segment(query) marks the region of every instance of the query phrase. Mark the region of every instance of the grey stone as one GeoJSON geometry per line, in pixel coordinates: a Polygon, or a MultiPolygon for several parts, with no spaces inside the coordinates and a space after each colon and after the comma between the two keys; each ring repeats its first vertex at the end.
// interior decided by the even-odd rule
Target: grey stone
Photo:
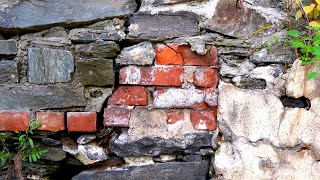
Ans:
{"type": "Polygon", "coordinates": [[[241,78],[236,77],[234,78],[233,79],[234,85],[242,89],[251,89],[249,90],[258,89],[265,89],[267,87],[266,80],[262,79],[258,79],[245,77],[239,77],[241,78]]]}
{"type": "Polygon", "coordinates": [[[31,42],[32,45],[41,45],[50,46],[61,47],[71,45],[71,41],[66,38],[62,37],[35,37],[31,42]]]}
{"type": "Polygon", "coordinates": [[[14,83],[19,81],[19,63],[16,61],[10,61],[4,60],[6,61],[0,61],[0,84],[7,83],[14,83]]]}
{"type": "Polygon", "coordinates": [[[125,21],[121,19],[115,18],[114,19],[102,21],[98,22],[87,27],[83,28],[72,29],[69,34],[69,40],[70,38],[73,43],[89,43],[93,42],[97,40],[112,41],[120,41],[125,38],[126,34],[125,33],[126,28],[124,26],[125,21]]]}
{"type": "Polygon", "coordinates": [[[120,55],[118,55],[116,59],[116,63],[122,65],[149,65],[153,64],[153,63],[155,56],[155,52],[152,46],[152,43],[148,42],[142,42],[136,45],[124,48],[121,52],[120,55]]]}
{"type": "Polygon", "coordinates": [[[86,165],[91,164],[108,159],[108,157],[104,149],[95,144],[88,144],[84,145],[78,145],[78,147],[77,154],[75,155],[77,159],[79,159],[82,163],[86,165]]]}
{"type": "Polygon", "coordinates": [[[90,87],[86,88],[85,89],[85,96],[87,100],[88,100],[87,105],[85,108],[85,111],[90,112],[100,112],[102,109],[103,105],[106,100],[112,93],[112,88],[91,87],[90,87]]]}
{"type": "Polygon", "coordinates": [[[55,37],[66,38],[68,37],[68,33],[66,31],[63,27],[54,27],[48,30],[50,31],[42,36],[45,37],[55,37]]]}
{"type": "Polygon", "coordinates": [[[130,18],[130,22],[128,38],[136,39],[151,40],[157,41],[176,37],[187,36],[192,36],[196,35],[200,33],[200,29],[198,26],[198,20],[196,15],[192,13],[184,12],[179,12],[175,13],[161,13],[154,15],[143,13],[135,14],[130,18]]]}
{"type": "Polygon", "coordinates": [[[211,18],[204,21],[200,22],[200,26],[204,28],[208,29],[224,34],[240,38],[250,37],[251,36],[259,33],[263,33],[275,31],[275,30],[282,26],[280,25],[285,18],[285,13],[271,8],[263,8],[265,7],[251,5],[247,3],[241,3],[239,8],[236,7],[236,3],[234,1],[226,0],[220,0],[217,4],[215,13],[211,18]]]}
{"type": "Polygon", "coordinates": [[[58,140],[52,139],[53,138],[49,138],[43,137],[45,138],[41,138],[41,142],[44,144],[51,146],[54,146],[59,145],[62,143],[58,140]]]}
{"type": "Polygon", "coordinates": [[[67,82],[71,81],[71,75],[74,71],[74,59],[72,55],[69,51],[63,50],[44,48],[28,48],[28,81],[31,83],[41,84],[61,82],[67,82]]]}
{"type": "Polygon", "coordinates": [[[49,151],[45,153],[41,156],[41,159],[53,161],[60,161],[66,158],[66,151],[65,153],[62,149],[56,148],[45,148],[49,151]]]}
{"type": "Polygon", "coordinates": [[[109,146],[112,152],[116,154],[121,157],[134,156],[156,156],[164,154],[177,154],[185,152],[192,153],[196,153],[200,149],[204,147],[210,147],[214,146],[211,141],[216,138],[216,134],[202,133],[195,134],[186,134],[183,138],[179,139],[173,138],[169,138],[167,139],[159,137],[144,137],[138,140],[129,142],[123,141],[121,136],[113,139],[109,142],[109,146]]]}
{"type": "Polygon", "coordinates": [[[83,145],[88,143],[97,138],[96,137],[95,135],[82,135],[78,137],[77,142],[79,144],[83,145]]]}
{"type": "Polygon", "coordinates": [[[86,103],[83,92],[83,88],[78,88],[72,87],[65,85],[60,85],[58,84],[54,86],[24,85],[19,85],[11,87],[0,86],[0,97],[1,101],[0,106],[0,110],[33,110],[48,109],[57,108],[61,109],[62,108],[81,107],[85,107],[86,103]]]}
{"type": "Polygon", "coordinates": [[[115,17],[123,17],[128,15],[134,13],[136,8],[136,4],[134,0],[113,0],[109,1],[101,0],[89,0],[80,2],[76,0],[71,0],[67,1],[61,0],[54,0],[46,1],[34,0],[32,1],[16,1],[15,5],[7,6],[4,11],[0,11],[0,17],[2,17],[2,21],[0,23],[0,29],[9,31],[13,29],[19,31],[26,29],[30,30],[31,29],[44,29],[51,26],[58,25],[64,26],[79,25],[79,23],[84,23],[92,21],[115,17]]]}
{"type": "Polygon", "coordinates": [[[14,40],[0,40],[0,55],[16,55],[18,51],[17,48],[17,42],[14,40]]]}
{"type": "Polygon", "coordinates": [[[108,59],[104,59],[94,58],[93,59],[77,61],[77,74],[80,78],[80,82],[84,85],[91,85],[98,86],[113,85],[114,83],[114,78],[115,76],[113,70],[113,64],[112,60],[108,59]]]}
{"type": "Polygon", "coordinates": [[[120,50],[120,48],[118,44],[112,41],[98,41],[88,44],[82,44],[76,45],[76,50],[78,53],[82,53],[86,56],[89,57],[108,58],[115,57],[120,50]]]}
{"type": "Polygon", "coordinates": [[[187,155],[185,156],[184,156],[182,160],[186,161],[187,162],[195,162],[202,161],[202,156],[200,155],[187,155]]]}
{"type": "Polygon", "coordinates": [[[152,180],[157,180],[161,179],[170,180],[205,180],[207,177],[209,169],[209,162],[206,160],[196,162],[178,162],[158,163],[149,165],[137,166],[128,166],[124,168],[110,169],[100,170],[84,171],[72,178],[74,180],[80,180],[93,179],[104,180],[111,179],[120,180],[124,179],[129,180],[145,179],[152,180]]]}
{"type": "Polygon", "coordinates": [[[204,0],[155,0],[153,4],[153,5],[157,6],[158,5],[167,5],[179,3],[192,2],[200,2],[204,0]]]}

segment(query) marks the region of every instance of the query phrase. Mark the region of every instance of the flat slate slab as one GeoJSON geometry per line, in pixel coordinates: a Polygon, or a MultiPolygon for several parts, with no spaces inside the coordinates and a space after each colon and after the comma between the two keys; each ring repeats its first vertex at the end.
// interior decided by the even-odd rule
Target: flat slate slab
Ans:
{"type": "Polygon", "coordinates": [[[44,1],[40,0],[35,0],[27,1],[23,0],[19,0],[14,4],[9,5],[4,11],[0,11],[0,15],[1,19],[0,24],[0,29],[37,29],[42,26],[51,26],[56,24],[63,25],[67,25],[93,21],[98,20],[116,17],[122,17],[134,13],[137,5],[134,0],[79,0],[67,0],[69,1],[61,0],[48,0],[44,1]]]}
{"type": "Polygon", "coordinates": [[[16,55],[18,51],[17,48],[17,43],[16,41],[11,39],[12,40],[0,40],[0,55],[16,55]]]}
{"type": "Polygon", "coordinates": [[[175,13],[161,13],[154,15],[143,13],[134,14],[130,19],[129,33],[128,36],[129,39],[138,39],[147,40],[147,39],[154,40],[158,40],[156,41],[178,37],[187,36],[191,36],[196,35],[200,33],[200,29],[198,26],[198,18],[196,14],[188,12],[177,12],[175,13]]]}
{"type": "Polygon", "coordinates": [[[83,92],[83,88],[74,89],[73,87],[65,85],[58,85],[58,84],[54,86],[34,85],[21,85],[10,87],[11,88],[4,86],[0,86],[0,97],[1,101],[0,106],[0,110],[36,110],[54,108],[84,107],[86,107],[86,102],[83,92]]]}
{"type": "Polygon", "coordinates": [[[0,84],[7,83],[14,83],[19,81],[19,74],[18,70],[19,66],[17,61],[3,60],[5,61],[0,61],[0,84]]]}
{"type": "Polygon", "coordinates": [[[89,179],[110,180],[163,180],[203,180],[207,179],[207,174],[209,170],[209,160],[202,160],[197,162],[179,162],[159,163],[147,165],[137,166],[130,166],[122,168],[111,169],[91,171],[84,171],[72,178],[72,180],[85,180],[89,179]]]}

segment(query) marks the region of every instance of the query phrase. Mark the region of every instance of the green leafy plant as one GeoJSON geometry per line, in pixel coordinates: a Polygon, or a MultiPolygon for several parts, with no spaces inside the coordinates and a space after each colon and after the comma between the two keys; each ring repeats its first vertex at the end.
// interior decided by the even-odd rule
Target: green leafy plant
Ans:
{"type": "Polygon", "coordinates": [[[4,137],[6,133],[0,133],[0,142],[2,146],[2,151],[0,151],[0,165],[2,166],[6,164],[14,159],[14,157],[21,157],[21,160],[25,161],[29,161],[31,163],[38,161],[41,157],[42,155],[48,151],[47,149],[39,148],[36,146],[31,136],[34,132],[37,129],[42,125],[37,121],[31,121],[29,128],[25,131],[24,132],[20,132],[16,131],[15,133],[15,137],[13,137],[13,141],[14,141],[13,145],[11,145],[7,143],[4,137]]]}
{"type": "MultiPolygon", "coordinates": [[[[291,30],[287,32],[290,37],[289,43],[292,48],[296,48],[300,51],[299,60],[301,60],[301,65],[313,64],[317,64],[317,65],[320,70],[320,27],[305,26],[306,29],[302,31],[296,30],[291,30]]],[[[319,75],[319,72],[310,72],[307,76],[307,80],[309,80],[315,78],[319,75]]]]}

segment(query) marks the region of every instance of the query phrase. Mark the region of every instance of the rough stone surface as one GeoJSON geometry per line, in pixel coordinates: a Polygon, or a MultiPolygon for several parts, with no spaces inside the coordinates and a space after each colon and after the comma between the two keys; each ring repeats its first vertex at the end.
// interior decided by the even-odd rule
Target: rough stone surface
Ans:
{"type": "Polygon", "coordinates": [[[60,108],[66,108],[86,106],[86,102],[83,93],[83,88],[79,87],[71,87],[67,85],[58,85],[54,86],[55,87],[50,86],[28,85],[18,85],[8,88],[4,86],[0,86],[0,97],[1,101],[0,106],[0,110],[28,110],[28,109],[32,110],[60,108]]]}
{"type": "Polygon", "coordinates": [[[37,46],[41,45],[44,46],[48,46],[61,47],[71,45],[71,41],[64,37],[37,37],[35,38],[31,41],[32,46],[33,45],[37,45],[37,46]]]}
{"type": "Polygon", "coordinates": [[[14,40],[0,40],[0,55],[16,55],[18,51],[17,46],[17,42],[14,40]]]}
{"type": "Polygon", "coordinates": [[[131,0],[119,0],[105,1],[101,0],[95,1],[91,0],[78,2],[80,1],[72,0],[67,2],[62,0],[56,1],[16,1],[16,3],[10,6],[10,5],[2,11],[0,13],[2,20],[0,23],[0,29],[35,29],[38,27],[42,27],[44,28],[56,24],[65,25],[69,25],[97,20],[102,19],[115,17],[124,16],[128,15],[134,12],[136,5],[135,1],[131,0]]]}
{"type": "Polygon", "coordinates": [[[125,130],[121,135],[112,139],[109,143],[111,151],[122,157],[135,156],[156,156],[164,154],[174,154],[186,151],[190,153],[198,151],[202,147],[209,147],[213,148],[216,146],[215,141],[217,135],[214,133],[202,133],[194,130],[190,120],[190,111],[184,111],[186,118],[182,121],[182,125],[178,129],[168,131],[166,111],[160,110],[134,109],[131,113],[129,126],[129,130],[125,130]]]}
{"type": "Polygon", "coordinates": [[[78,151],[76,155],[75,155],[82,163],[86,165],[95,163],[101,161],[106,160],[108,157],[104,149],[101,147],[97,145],[93,144],[87,144],[85,145],[78,145],[78,151]]]}
{"type": "Polygon", "coordinates": [[[201,179],[201,180],[206,179],[208,173],[209,163],[207,160],[196,162],[180,162],[158,163],[149,165],[137,166],[128,166],[123,168],[99,170],[91,171],[84,171],[72,178],[74,180],[84,180],[92,178],[95,179],[125,179],[129,180],[142,179],[154,180],[163,179],[190,180],[201,179]]]}
{"type": "Polygon", "coordinates": [[[19,81],[19,63],[15,61],[8,61],[4,60],[6,61],[0,61],[0,84],[9,83],[15,83],[19,81]]]}
{"type": "Polygon", "coordinates": [[[92,58],[92,59],[77,61],[76,65],[77,67],[77,75],[79,76],[81,84],[86,86],[87,85],[100,86],[113,85],[115,76],[113,70],[113,63],[111,59],[92,58]]]}
{"type": "Polygon", "coordinates": [[[106,58],[108,58],[115,57],[120,50],[118,44],[112,41],[95,41],[95,42],[88,44],[82,44],[76,45],[76,51],[81,54],[82,52],[85,56],[89,57],[106,58]]]}
{"type": "Polygon", "coordinates": [[[155,54],[154,50],[152,46],[152,43],[148,42],[143,42],[136,45],[124,48],[121,52],[120,55],[118,55],[116,59],[116,63],[122,65],[149,65],[153,64],[154,58],[155,58],[155,54]]]}
{"type": "Polygon", "coordinates": [[[74,60],[71,52],[64,50],[60,50],[44,48],[28,48],[28,81],[31,83],[41,84],[61,82],[67,82],[71,81],[71,75],[74,71],[74,60]]]}
{"type": "Polygon", "coordinates": [[[97,138],[96,137],[95,135],[82,135],[78,137],[77,142],[79,144],[83,145],[88,143],[97,138]]]}
{"type": "Polygon", "coordinates": [[[114,19],[102,21],[93,24],[87,27],[83,28],[72,29],[69,34],[69,40],[70,38],[73,43],[89,43],[93,42],[97,40],[112,41],[120,41],[125,38],[126,34],[124,33],[125,29],[124,25],[125,21],[121,19],[115,18],[114,19]]]}
{"type": "Polygon", "coordinates": [[[160,40],[184,36],[191,36],[199,34],[200,30],[198,26],[198,20],[196,15],[192,13],[182,12],[176,13],[161,13],[154,15],[143,13],[139,13],[134,15],[130,18],[130,22],[128,38],[137,39],[143,39],[160,40]]]}
{"type": "Polygon", "coordinates": [[[154,0],[153,5],[157,6],[158,5],[167,5],[179,3],[192,2],[197,2],[202,0],[154,0]]]}
{"type": "Polygon", "coordinates": [[[85,97],[88,101],[87,102],[87,106],[85,107],[85,111],[90,112],[100,112],[102,108],[103,104],[106,100],[112,93],[112,88],[88,87],[90,88],[85,88],[85,97]]]}
{"type": "Polygon", "coordinates": [[[61,161],[66,158],[66,152],[62,150],[62,147],[61,149],[53,147],[48,148],[48,147],[45,148],[49,151],[45,153],[41,156],[41,159],[52,161],[59,161],[57,162],[61,161]]]}
{"type": "Polygon", "coordinates": [[[271,8],[267,9],[263,7],[259,6],[250,5],[246,3],[240,3],[240,8],[237,8],[236,4],[232,1],[226,0],[219,0],[216,7],[216,11],[214,11],[214,15],[209,19],[203,22],[201,22],[201,26],[208,29],[231,36],[240,37],[247,37],[255,34],[259,29],[264,28],[264,32],[272,31],[274,24],[280,24],[281,20],[285,19],[284,13],[271,8]],[[265,26],[268,24],[268,27],[265,26]]]}

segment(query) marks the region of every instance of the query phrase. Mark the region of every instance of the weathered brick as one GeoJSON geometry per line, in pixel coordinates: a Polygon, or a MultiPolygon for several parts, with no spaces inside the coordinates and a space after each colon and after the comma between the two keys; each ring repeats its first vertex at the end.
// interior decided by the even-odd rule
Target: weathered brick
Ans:
{"type": "Polygon", "coordinates": [[[41,125],[39,128],[39,130],[52,131],[60,131],[65,130],[64,115],[64,113],[62,112],[37,112],[36,115],[37,120],[38,120],[41,125]]]}
{"type": "Polygon", "coordinates": [[[118,87],[109,99],[108,102],[109,105],[140,105],[142,106],[147,105],[147,92],[145,87],[139,86],[121,86],[119,87],[118,87]]]}
{"type": "Polygon", "coordinates": [[[23,131],[27,130],[29,126],[30,112],[24,111],[4,111],[0,112],[0,131],[23,131]]]}
{"type": "Polygon", "coordinates": [[[68,131],[77,132],[92,132],[96,131],[96,113],[94,112],[68,112],[67,115],[67,127],[68,131]]]}
{"type": "Polygon", "coordinates": [[[215,88],[210,88],[202,90],[205,94],[205,96],[204,100],[209,106],[213,107],[218,105],[218,90],[215,88]]]}
{"type": "Polygon", "coordinates": [[[180,111],[177,111],[173,112],[167,112],[167,124],[170,125],[177,123],[179,121],[183,121],[184,119],[184,112],[180,111]]]}
{"type": "Polygon", "coordinates": [[[162,44],[158,44],[156,47],[156,64],[163,65],[189,65],[210,66],[218,66],[218,62],[217,51],[215,47],[213,46],[206,46],[207,50],[208,48],[208,53],[204,55],[200,55],[193,51],[191,51],[191,47],[187,45],[182,45],[172,44],[166,45],[162,44]]]}
{"type": "Polygon", "coordinates": [[[153,102],[153,106],[156,108],[194,108],[203,109],[208,107],[206,103],[204,101],[206,95],[205,91],[200,90],[182,89],[160,89],[162,90],[158,90],[154,91],[153,96],[154,97],[153,102]]]}
{"type": "Polygon", "coordinates": [[[194,129],[199,130],[210,130],[212,131],[216,129],[217,128],[216,117],[216,112],[215,112],[211,110],[207,110],[205,111],[197,111],[191,112],[191,116],[190,114],[192,124],[193,124],[194,129]]]}
{"type": "Polygon", "coordinates": [[[117,127],[129,127],[130,111],[129,109],[113,108],[105,108],[104,111],[104,120],[103,122],[104,126],[117,127]]]}
{"type": "Polygon", "coordinates": [[[120,84],[137,84],[141,85],[170,86],[182,86],[183,82],[183,78],[182,78],[184,71],[184,69],[180,67],[168,67],[164,66],[158,67],[142,67],[132,66],[128,66],[126,67],[121,69],[120,72],[120,84]]]}
{"type": "Polygon", "coordinates": [[[219,72],[217,69],[205,68],[199,68],[194,72],[193,77],[194,84],[195,86],[206,87],[216,87],[218,83],[219,79],[219,72]]]}

